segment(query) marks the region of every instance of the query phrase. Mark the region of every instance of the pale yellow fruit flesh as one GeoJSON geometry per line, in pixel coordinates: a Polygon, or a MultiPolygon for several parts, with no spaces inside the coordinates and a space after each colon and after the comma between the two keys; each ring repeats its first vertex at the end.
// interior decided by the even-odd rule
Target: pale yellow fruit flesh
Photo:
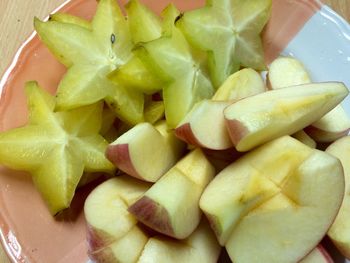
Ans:
{"type": "MultiPolygon", "coordinates": [[[[161,121],[154,126],[148,123],[140,123],[122,135],[106,149],[113,155],[113,148],[124,145],[127,147],[128,152],[121,152],[119,151],[115,154],[122,155],[129,155],[122,158],[121,155],[119,159],[127,158],[130,163],[137,174],[131,174],[131,175],[149,182],[155,182],[171,168],[180,158],[185,146],[184,143],[177,139],[171,130],[168,129],[165,121],[161,121]]],[[[121,168],[123,170],[122,164],[115,164],[121,168]]]]}
{"type": "Polygon", "coordinates": [[[259,73],[254,70],[250,68],[245,68],[229,76],[224,82],[218,89],[214,95],[212,99],[216,101],[227,100],[236,100],[261,93],[266,91],[265,83],[259,73]]]}
{"type": "Polygon", "coordinates": [[[217,242],[214,235],[209,227],[207,222],[203,220],[198,227],[190,237],[184,240],[173,240],[158,236],[150,238],[144,249],[138,263],[164,262],[170,263],[187,262],[192,262],[213,263],[217,262],[221,248],[217,242]]]}
{"type": "Polygon", "coordinates": [[[129,205],[139,198],[150,186],[149,184],[139,181],[123,175],[117,178],[110,179],[97,187],[93,191],[88,197],[85,203],[84,210],[88,228],[88,241],[89,253],[92,257],[100,260],[104,259],[108,262],[135,262],[131,259],[137,259],[148,239],[148,236],[144,234],[142,230],[137,225],[137,220],[127,210],[129,205]],[[130,244],[134,244],[131,249],[130,244]]]}
{"type": "Polygon", "coordinates": [[[343,172],[339,161],[330,155],[310,148],[289,136],[285,136],[268,143],[244,156],[223,170],[207,187],[200,201],[200,206],[211,222],[221,244],[225,246],[233,262],[296,262],[306,256],[320,241],[332,223],[339,209],[344,192],[343,172]],[[329,196],[329,192],[334,193],[329,196]]]}
{"type": "Polygon", "coordinates": [[[192,110],[191,110],[177,127],[175,131],[178,137],[190,144],[210,149],[221,150],[227,149],[233,147],[232,143],[226,129],[224,116],[223,112],[226,107],[230,105],[230,102],[224,101],[219,101],[203,100],[195,105],[192,110]],[[207,127],[215,127],[212,129],[207,127]]]}
{"type": "Polygon", "coordinates": [[[343,166],[345,175],[345,193],[344,200],[336,219],[332,226],[328,232],[328,236],[330,237],[333,242],[342,253],[344,255],[348,258],[350,258],[350,223],[349,219],[350,213],[350,153],[350,136],[346,136],[330,145],[326,150],[326,152],[333,155],[338,158],[341,162],[343,166]]]}
{"type": "Polygon", "coordinates": [[[316,148],[316,142],[306,133],[302,130],[293,134],[292,136],[311,148],[316,148]]]}
{"type": "Polygon", "coordinates": [[[146,198],[146,203],[142,198],[140,200],[144,206],[151,207],[147,211],[137,202],[130,208],[133,214],[142,222],[158,231],[170,236],[180,239],[187,238],[199,224],[201,216],[201,212],[199,208],[199,200],[202,193],[206,186],[214,177],[215,171],[213,167],[206,158],[200,149],[196,149],[187,155],[181,160],[171,169],[155,184],[146,192],[143,198],[146,198]]]}
{"type": "MultiPolygon", "coordinates": [[[[269,67],[268,80],[269,89],[278,89],[296,85],[306,84],[311,82],[308,72],[300,61],[291,57],[280,57],[273,61],[269,67]]],[[[350,120],[342,106],[338,105],[317,121],[311,124],[311,126],[306,128],[306,132],[315,140],[319,142],[331,142],[342,137],[347,134],[350,128],[350,120]]]]}
{"type": "Polygon", "coordinates": [[[268,80],[268,84],[270,89],[278,89],[297,85],[306,84],[311,82],[309,75],[304,66],[300,61],[294,58],[290,57],[279,57],[271,63],[269,67],[268,80]]]}
{"type": "Polygon", "coordinates": [[[238,160],[226,168],[220,173],[216,177],[209,185],[202,196],[200,202],[200,207],[208,216],[213,217],[216,222],[215,227],[218,238],[221,245],[225,245],[235,226],[248,212],[280,192],[280,185],[285,179],[289,172],[299,165],[311,152],[309,148],[301,144],[296,144],[293,139],[286,137],[273,142],[268,146],[259,148],[238,160]],[[218,191],[219,187],[222,190],[218,191]]]}
{"type": "Polygon", "coordinates": [[[350,93],[344,84],[335,82],[326,82],[324,83],[317,83],[294,86],[270,91],[246,98],[236,102],[225,109],[224,113],[231,137],[238,151],[247,151],[265,142],[284,135],[292,134],[311,124],[336,106],[350,93]]]}
{"type": "Polygon", "coordinates": [[[300,164],[284,184],[280,193],[275,196],[256,209],[250,212],[236,227],[226,245],[229,254],[232,259],[238,262],[295,262],[301,259],[321,240],[336,216],[342,199],[344,185],[342,168],[338,160],[320,151],[313,151],[313,153],[300,164]],[[247,252],[247,247],[254,248],[247,252]],[[329,196],[330,191],[333,195],[329,196]]]}

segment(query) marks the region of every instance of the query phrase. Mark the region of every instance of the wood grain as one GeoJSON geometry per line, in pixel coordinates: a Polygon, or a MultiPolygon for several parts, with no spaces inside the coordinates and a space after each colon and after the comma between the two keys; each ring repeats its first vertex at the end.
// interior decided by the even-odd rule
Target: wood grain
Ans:
{"type": "MultiPolygon", "coordinates": [[[[16,51],[23,42],[30,34],[33,30],[32,22],[34,16],[41,18],[45,17],[58,6],[64,2],[64,0],[0,0],[0,58],[1,56],[0,65],[0,74],[2,75],[4,71],[10,63],[16,51]]],[[[323,2],[327,4],[349,21],[350,21],[350,0],[324,0],[323,2]]],[[[3,250],[0,247],[0,263],[8,263],[9,261],[3,250]]]]}

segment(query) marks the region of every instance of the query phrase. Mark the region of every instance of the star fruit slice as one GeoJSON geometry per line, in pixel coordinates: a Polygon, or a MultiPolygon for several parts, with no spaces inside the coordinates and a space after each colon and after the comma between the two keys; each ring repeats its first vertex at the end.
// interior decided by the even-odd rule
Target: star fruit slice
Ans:
{"type": "Polygon", "coordinates": [[[55,104],[55,98],[42,89],[34,82],[30,82],[25,85],[28,98],[28,104],[30,113],[28,125],[0,133],[0,163],[12,169],[27,171],[31,173],[34,183],[49,207],[50,212],[54,215],[69,206],[74,195],[77,186],[84,172],[105,172],[112,173],[115,168],[105,157],[104,153],[108,144],[99,133],[101,122],[102,104],[100,103],[64,112],[54,112],[55,104]]]}
{"type": "Polygon", "coordinates": [[[56,13],[50,15],[49,20],[52,21],[60,22],[64,23],[77,25],[89,30],[92,30],[91,24],[89,21],[82,18],[65,13],[56,13]]]}
{"type": "Polygon", "coordinates": [[[127,88],[120,83],[114,83],[108,79],[107,75],[117,68],[123,65],[133,57],[132,50],[133,44],[127,22],[115,0],[100,0],[98,6],[97,11],[91,23],[91,29],[84,27],[79,19],[74,19],[62,16],[57,19],[57,16],[47,22],[42,22],[36,19],[34,25],[41,39],[59,61],[65,65],[68,69],[57,90],[57,102],[56,109],[61,110],[67,110],[95,103],[101,100],[105,100],[115,111],[119,118],[130,124],[135,124],[143,121],[144,96],[142,92],[127,88]]]}
{"type": "MultiPolygon", "coordinates": [[[[147,42],[161,37],[162,29],[162,23],[160,18],[151,10],[137,0],[130,0],[125,7],[128,17],[128,21],[132,39],[135,44],[143,42],[147,42]]],[[[121,83],[130,88],[139,90],[146,94],[152,94],[162,90],[162,84],[156,75],[152,74],[144,63],[136,56],[135,56],[125,64],[113,71],[109,76],[112,81],[121,83]]]]}
{"type": "Polygon", "coordinates": [[[160,37],[162,32],[162,22],[160,17],[156,15],[153,11],[143,4],[138,0],[130,0],[125,7],[127,13],[129,26],[131,34],[132,39],[134,43],[147,42],[156,39],[160,37]]]}
{"type": "Polygon", "coordinates": [[[140,43],[135,50],[136,53],[153,73],[164,81],[163,94],[165,109],[165,113],[168,125],[171,128],[175,127],[191,109],[195,103],[205,98],[209,98],[213,95],[214,89],[203,65],[204,57],[193,50],[179,29],[174,26],[174,22],[180,13],[173,5],[169,5],[163,12],[163,36],[157,39],[146,43],[140,43]]]}
{"type": "Polygon", "coordinates": [[[271,0],[208,0],[206,6],[202,8],[187,12],[177,21],[176,25],[183,31],[187,38],[193,46],[209,52],[209,66],[213,82],[215,87],[219,87],[228,76],[239,69],[239,64],[245,67],[249,67],[258,70],[263,70],[265,67],[262,44],[260,34],[269,17],[271,9],[271,0]]]}

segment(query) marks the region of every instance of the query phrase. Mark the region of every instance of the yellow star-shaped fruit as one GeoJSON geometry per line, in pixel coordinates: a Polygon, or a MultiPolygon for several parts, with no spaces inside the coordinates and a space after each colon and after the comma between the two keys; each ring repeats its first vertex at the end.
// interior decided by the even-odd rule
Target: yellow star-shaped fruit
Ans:
{"type": "Polygon", "coordinates": [[[215,87],[219,87],[227,77],[235,71],[239,69],[239,65],[253,68],[257,70],[263,70],[265,68],[262,44],[260,34],[269,17],[271,8],[272,0],[207,0],[206,6],[202,8],[187,12],[176,23],[185,34],[187,38],[194,46],[209,52],[209,65],[213,82],[215,87]]]}
{"type": "Polygon", "coordinates": [[[35,185],[42,195],[53,215],[69,206],[83,172],[105,172],[112,173],[115,168],[105,157],[104,153],[108,144],[99,133],[101,125],[102,102],[69,111],[59,112],[53,112],[56,105],[55,97],[49,94],[38,86],[36,82],[29,82],[26,86],[30,114],[28,125],[0,133],[0,163],[13,169],[27,171],[31,173],[35,185]]]}
{"type": "Polygon", "coordinates": [[[135,52],[146,66],[158,77],[163,81],[163,96],[167,123],[169,127],[174,128],[184,117],[191,109],[195,103],[203,99],[210,98],[213,94],[214,90],[210,80],[206,73],[205,63],[205,55],[192,49],[182,33],[179,29],[175,27],[174,23],[176,19],[180,14],[178,10],[172,5],[169,5],[163,12],[163,32],[160,38],[144,43],[140,43],[135,50],[135,52]]]}
{"type": "Polygon", "coordinates": [[[127,21],[115,0],[100,0],[98,6],[96,13],[90,25],[81,19],[66,15],[53,16],[51,20],[45,22],[35,19],[34,25],[41,39],[59,61],[65,65],[68,69],[57,90],[57,103],[56,108],[59,110],[67,110],[95,103],[101,100],[105,100],[116,113],[119,118],[130,124],[135,124],[143,121],[144,97],[143,93],[134,89],[130,89],[119,83],[113,82],[108,79],[108,75],[116,69],[123,65],[133,57],[132,51],[133,45],[130,32],[127,21]]]}

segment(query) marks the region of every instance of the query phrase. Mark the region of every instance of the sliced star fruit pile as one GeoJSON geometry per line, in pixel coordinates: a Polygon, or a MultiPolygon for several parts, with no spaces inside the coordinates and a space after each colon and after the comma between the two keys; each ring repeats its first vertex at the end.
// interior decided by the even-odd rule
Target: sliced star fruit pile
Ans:
{"type": "Polygon", "coordinates": [[[12,168],[31,172],[34,183],[54,216],[69,207],[77,188],[95,179],[94,173],[124,174],[101,184],[88,196],[84,209],[87,226],[88,255],[95,262],[217,262],[222,247],[226,248],[228,258],[237,263],[282,262],[330,262],[328,255],[319,243],[327,233],[344,255],[350,255],[350,239],[343,233],[350,233],[350,228],[344,223],[349,215],[343,204],[347,203],[349,144],[350,119],[339,104],[349,93],[344,84],[338,82],[312,83],[303,65],[293,58],[278,58],[269,67],[266,83],[260,72],[266,69],[260,34],[271,13],[271,0],[208,0],[203,8],[181,13],[172,3],[158,16],[137,0],[130,0],[125,7],[127,16],[123,15],[115,0],[100,0],[92,22],[67,14],[53,14],[46,23],[35,18],[34,26],[42,41],[67,69],[54,95],[49,94],[35,82],[27,82],[25,90],[28,98],[29,120],[25,126],[0,133],[0,163],[12,168]],[[329,143],[344,137],[325,151],[316,150],[317,142],[329,143]]]}
{"type": "MultiPolygon", "coordinates": [[[[260,5],[253,9],[249,6],[244,8],[244,16],[249,15],[250,20],[234,12],[236,6],[241,11],[238,1],[232,1],[232,10],[220,11],[221,0],[208,3],[208,15],[200,8],[197,15],[190,11],[183,16],[172,4],[167,7],[160,18],[137,0],[130,1],[126,6],[127,17],[123,15],[116,1],[112,0],[100,0],[92,22],[72,15],[60,13],[51,15],[49,21],[45,22],[35,19],[34,26],[41,40],[62,64],[67,67],[67,71],[58,86],[55,96],[51,96],[32,82],[26,86],[30,113],[30,120],[27,126],[2,133],[0,143],[1,147],[0,162],[12,168],[29,171],[32,175],[36,186],[46,201],[53,215],[69,206],[83,172],[100,171],[113,173],[114,169],[103,154],[107,145],[107,140],[111,141],[135,125],[145,121],[153,123],[165,116],[168,128],[175,128],[190,110],[196,102],[212,97],[219,83],[216,77],[219,68],[225,68],[225,77],[238,67],[226,66],[243,57],[237,55],[241,49],[234,47],[233,42],[242,43],[248,42],[250,46],[260,45],[258,34],[265,23],[269,7],[269,3],[262,4],[258,1],[249,1],[260,5]],[[224,54],[219,52],[222,46],[216,46],[214,52],[219,58],[228,55],[225,61],[219,59],[215,63],[218,68],[212,68],[213,60],[211,55],[207,56],[206,47],[196,45],[195,39],[202,38],[204,33],[203,43],[214,37],[211,26],[195,29],[193,36],[188,33],[200,17],[210,17],[206,24],[212,24],[214,20],[220,21],[223,15],[230,18],[228,25],[218,25],[225,33],[225,38],[220,40],[220,44],[225,45],[224,54]],[[255,24],[252,34],[236,34],[255,24]],[[233,35],[227,33],[234,24],[236,28],[233,35]],[[46,167],[48,163],[55,163],[54,167],[46,167]]],[[[260,50],[252,48],[250,55],[255,65],[251,65],[246,61],[241,59],[243,65],[262,67],[263,61],[260,50]]]]}

